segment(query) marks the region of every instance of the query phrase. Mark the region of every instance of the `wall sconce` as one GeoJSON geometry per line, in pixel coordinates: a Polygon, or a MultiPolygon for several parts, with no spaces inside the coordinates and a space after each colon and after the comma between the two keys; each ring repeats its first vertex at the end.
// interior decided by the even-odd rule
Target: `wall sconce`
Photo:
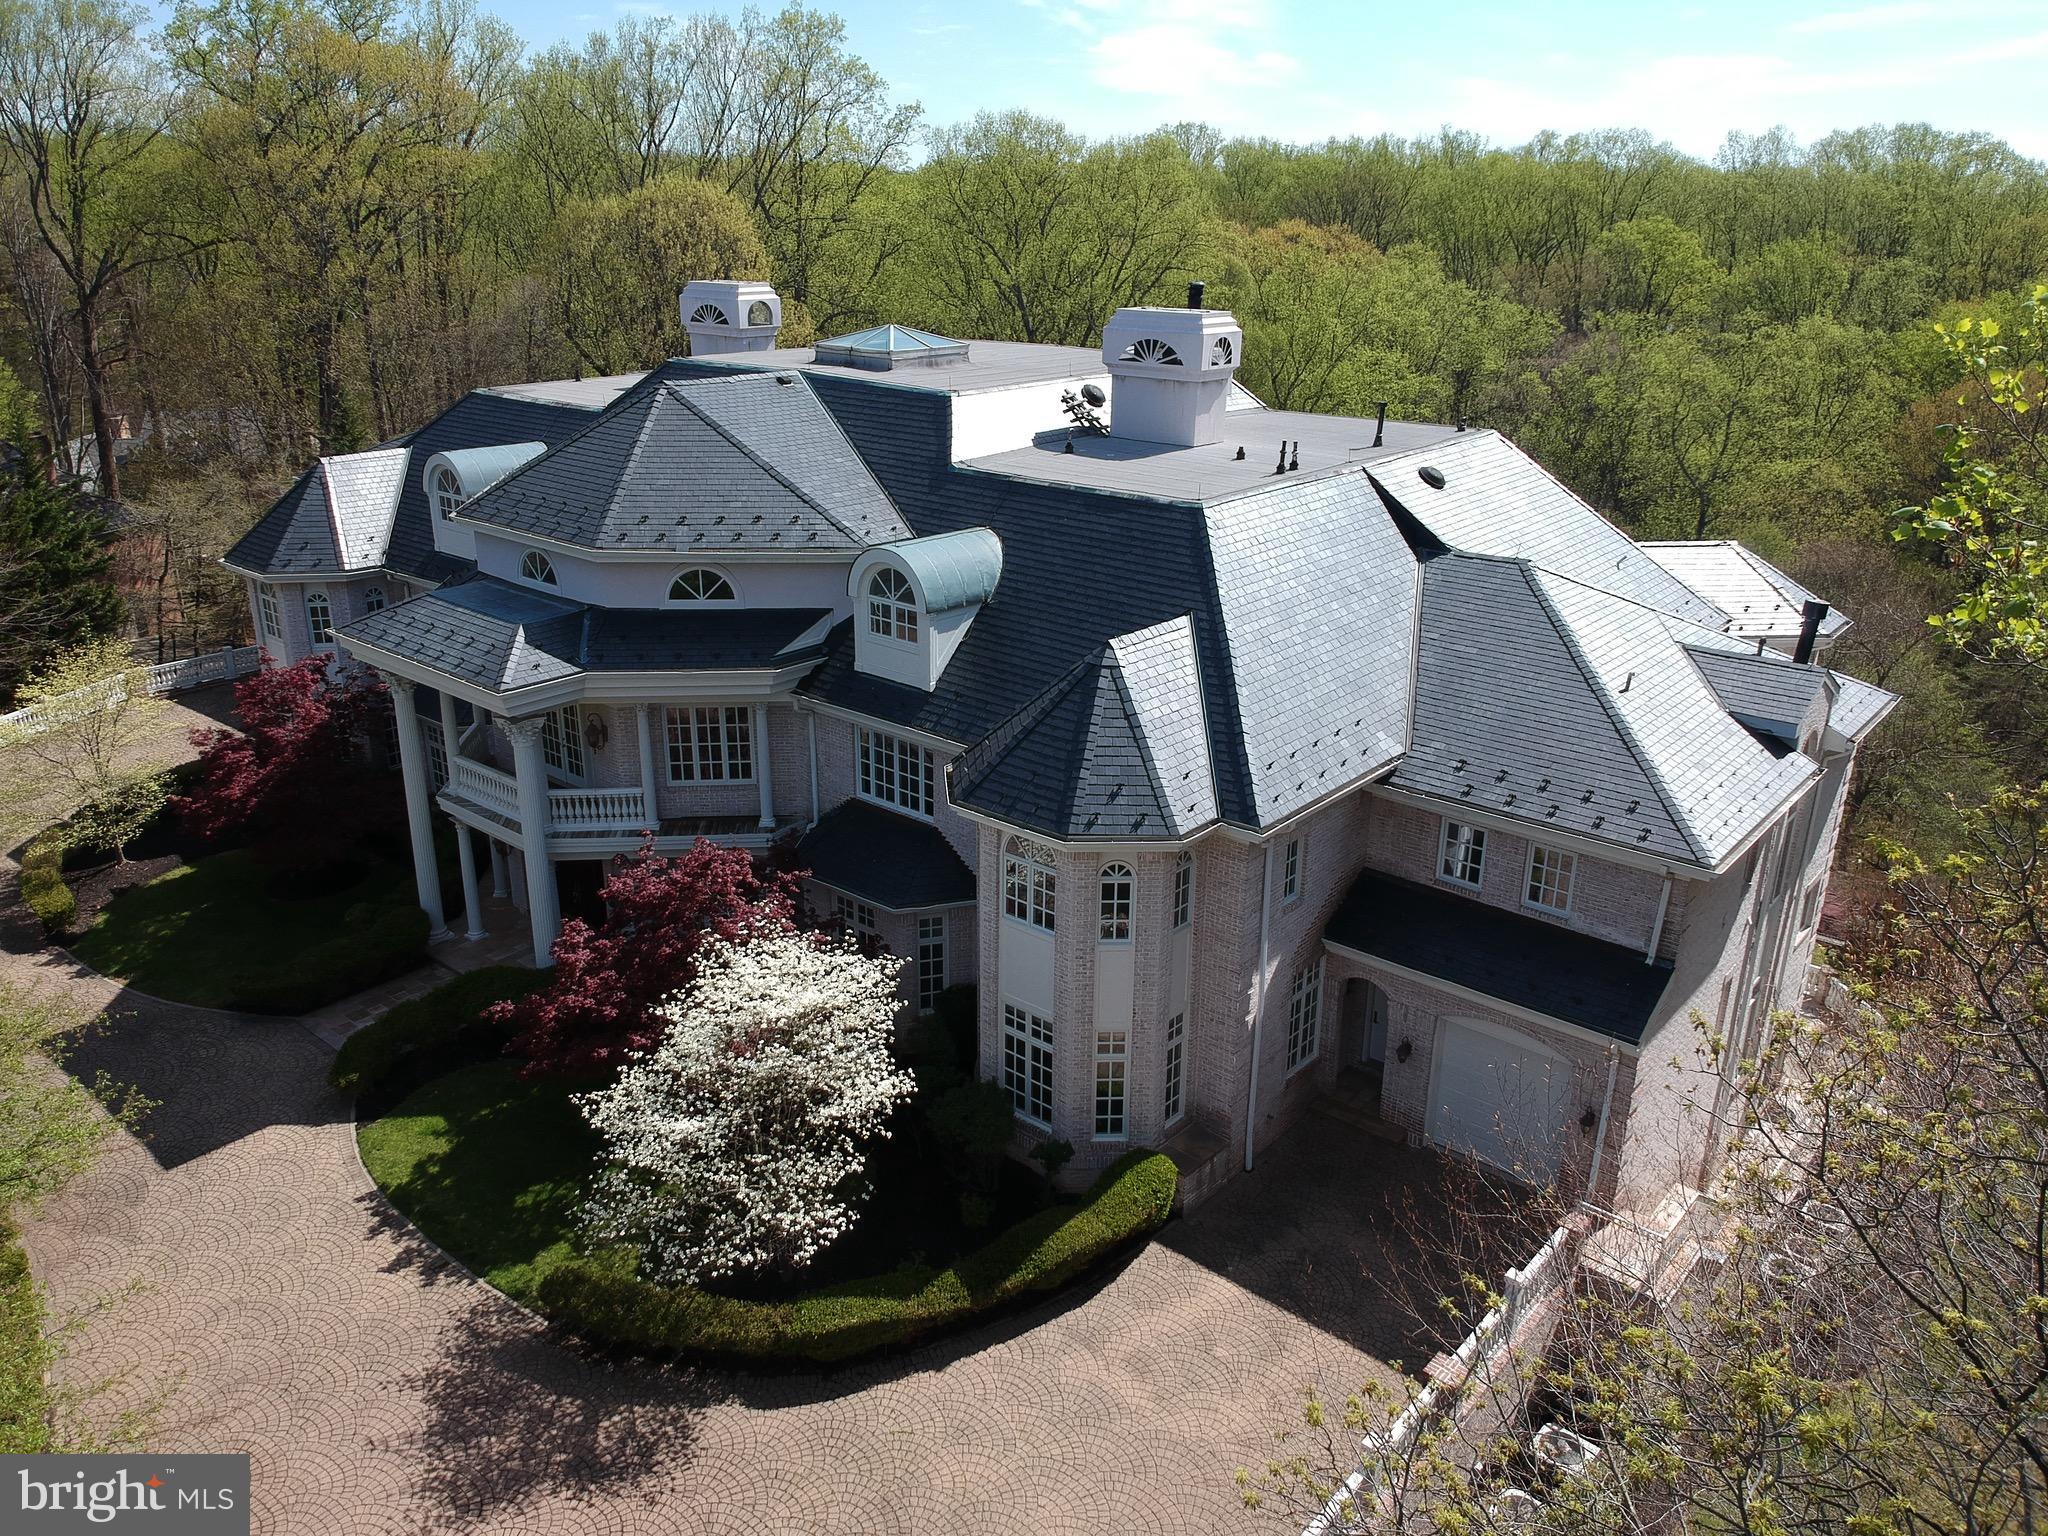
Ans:
{"type": "Polygon", "coordinates": [[[1404,1038],[1397,1047],[1395,1054],[1397,1061],[1404,1063],[1409,1060],[1413,1052],[1413,1045],[1410,1039],[1404,1038]]]}
{"type": "Polygon", "coordinates": [[[1584,1132],[1590,1133],[1596,1128],[1598,1118],[1596,1110],[1589,1106],[1584,1111],[1579,1122],[1580,1129],[1584,1132]]]}

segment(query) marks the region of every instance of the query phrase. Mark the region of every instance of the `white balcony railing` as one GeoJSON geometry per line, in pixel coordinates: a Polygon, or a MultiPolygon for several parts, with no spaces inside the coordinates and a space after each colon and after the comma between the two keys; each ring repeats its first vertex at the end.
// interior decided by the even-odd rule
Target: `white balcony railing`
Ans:
{"type": "Polygon", "coordinates": [[[471,759],[459,757],[452,761],[449,792],[508,820],[515,826],[519,823],[516,780],[510,775],[471,759]]]}
{"type": "Polygon", "coordinates": [[[640,786],[555,789],[549,793],[550,832],[629,832],[647,829],[646,798],[640,786]]]}

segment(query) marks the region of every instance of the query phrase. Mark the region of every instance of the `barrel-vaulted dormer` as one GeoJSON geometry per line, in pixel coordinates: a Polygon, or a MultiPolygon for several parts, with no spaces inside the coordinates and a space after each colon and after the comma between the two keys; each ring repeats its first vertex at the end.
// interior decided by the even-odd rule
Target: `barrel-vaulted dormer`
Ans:
{"type": "Polygon", "coordinates": [[[977,527],[950,533],[906,540],[873,548],[853,562],[847,588],[853,604],[856,670],[928,691],[933,690],[974,618],[994,593],[1002,572],[1002,544],[989,528],[977,527]]]}
{"type": "Polygon", "coordinates": [[[547,444],[537,441],[449,450],[432,454],[422,466],[421,482],[430,515],[435,548],[466,559],[476,556],[473,531],[455,521],[455,512],[486,489],[546,452],[547,444]]]}

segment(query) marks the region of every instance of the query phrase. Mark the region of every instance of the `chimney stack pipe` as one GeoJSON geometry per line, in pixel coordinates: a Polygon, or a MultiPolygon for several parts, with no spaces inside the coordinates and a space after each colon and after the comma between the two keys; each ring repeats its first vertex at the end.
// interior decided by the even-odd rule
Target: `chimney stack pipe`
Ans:
{"type": "Polygon", "coordinates": [[[1383,446],[1384,430],[1388,407],[1388,401],[1378,401],[1375,434],[1372,446],[1376,448],[1383,446]]]}
{"type": "Polygon", "coordinates": [[[1810,599],[1803,604],[1801,626],[1792,658],[1794,662],[1803,664],[1811,661],[1820,626],[1831,612],[1829,603],[1810,599]]]}
{"type": "Polygon", "coordinates": [[[1189,283],[1187,293],[1187,308],[1194,310],[1204,309],[1205,282],[1197,280],[1189,283]]]}

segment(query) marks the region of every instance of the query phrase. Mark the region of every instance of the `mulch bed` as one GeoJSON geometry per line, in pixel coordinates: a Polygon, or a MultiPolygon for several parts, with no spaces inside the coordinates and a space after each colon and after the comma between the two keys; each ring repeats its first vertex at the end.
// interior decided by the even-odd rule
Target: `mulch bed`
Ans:
{"type": "Polygon", "coordinates": [[[179,854],[166,854],[149,858],[132,858],[125,863],[111,862],[87,869],[66,872],[65,881],[72,889],[77,905],[77,915],[67,937],[74,937],[90,929],[100,911],[120,892],[148,883],[185,862],[179,854]]]}

